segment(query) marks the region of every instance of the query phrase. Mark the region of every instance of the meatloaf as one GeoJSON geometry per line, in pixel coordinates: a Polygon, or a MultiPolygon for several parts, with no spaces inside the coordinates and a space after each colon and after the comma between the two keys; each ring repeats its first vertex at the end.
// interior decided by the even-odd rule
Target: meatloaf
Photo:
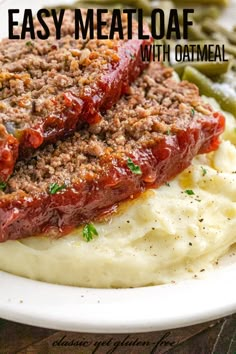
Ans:
{"type": "MultiPolygon", "coordinates": [[[[64,16],[62,28],[62,39],[55,40],[55,29],[52,18],[45,19],[51,34],[48,40],[3,40],[0,44],[0,181],[5,181],[11,175],[18,156],[23,157],[31,154],[33,150],[45,143],[54,142],[72,133],[81,121],[93,123],[101,119],[99,112],[103,112],[112,106],[127,89],[129,85],[148,64],[141,61],[140,46],[151,42],[151,40],[138,40],[137,22],[133,22],[133,38],[129,40],[120,40],[116,36],[114,40],[82,39],[77,40],[73,39],[74,31],[74,11],[67,10],[64,16]]],[[[106,14],[103,19],[107,21],[107,26],[103,28],[103,33],[108,34],[111,20],[111,14],[106,14]]],[[[124,34],[127,32],[127,18],[124,14],[123,19],[124,34]]],[[[36,19],[34,25],[36,32],[39,25],[36,19]]],[[[86,16],[86,9],[81,13],[86,16]]],[[[93,24],[96,28],[96,17],[93,24]]],[[[149,33],[145,26],[144,32],[149,33]]]]}
{"type": "Polygon", "coordinates": [[[187,82],[178,83],[172,77],[172,70],[157,63],[152,63],[146,72],[133,83],[128,93],[121,98],[117,104],[106,113],[100,121],[78,131],[71,137],[40,149],[28,162],[18,161],[13,175],[9,180],[5,189],[0,192],[0,241],[12,240],[34,235],[64,235],[80,224],[90,222],[114,210],[119,202],[137,196],[147,188],[157,187],[173,178],[188,166],[195,155],[199,153],[206,153],[216,149],[219,144],[219,134],[224,130],[224,117],[202,102],[196,86],[187,82]]]}

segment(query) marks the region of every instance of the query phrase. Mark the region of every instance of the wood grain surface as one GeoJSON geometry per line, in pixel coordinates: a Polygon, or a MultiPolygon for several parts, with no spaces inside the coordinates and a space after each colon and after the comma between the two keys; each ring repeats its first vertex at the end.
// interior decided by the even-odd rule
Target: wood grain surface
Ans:
{"type": "Polygon", "coordinates": [[[184,328],[158,332],[134,334],[89,334],[51,330],[16,323],[0,319],[0,354],[52,354],[57,353],[67,354],[71,353],[80,354],[109,354],[113,353],[122,354],[224,354],[236,354],[236,314],[231,316],[210,322],[189,327],[184,328]]]}

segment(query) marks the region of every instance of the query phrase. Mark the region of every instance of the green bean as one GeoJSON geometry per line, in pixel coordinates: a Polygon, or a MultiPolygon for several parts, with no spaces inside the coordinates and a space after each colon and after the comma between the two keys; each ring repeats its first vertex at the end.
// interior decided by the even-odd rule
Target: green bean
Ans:
{"type": "Polygon", "coordinates": [[[227,53],[233,55],[236,59],[236,46],[228,44],[225,44],[225,50],[227,53]]]}
{"type": "Polygon", "coordinates": [[[197,85],[199,89],[201,94],[211,97],[215,98],[224,110],[228,111],[234,115],[236,115],[236,94],[232,93],[232,89],[227,91],[224,84],[215,83],[197,70],[193,67],[187,66],[184,71],[183,79],[191,82],[197,85]]]}
{"type": "MultiPolygon", "coordinates": [[[[201,8],[194,9],[194,13],[189,16],[192,20],[198,22],[196,23],[200,23],[204,20],[209,18],[213,20],[214,20],[218,19],[220,15],[220,11],[219,7],[213,6],[209,6],[206,12],[206,8],[201,7],[201,8]]],[[[180,24],[183,24],[183,13],[179,12],[178,16],[180,24]]]]}
{"type": "Polygon", "coordinates": [[[228,42],[224,35],[218,32],[214,32],[216,33],[212,33],[211,36],[211,40],[218,41],[216,42],[228,43],[228,42]]]}
{"type": "Polygon", "coordinates": [[[228,30],[219,24],[214,21],[210,19],[206,19],[202,24],[202,30],[209,34],[216,33],[218,33],[217,32],[221,34],[232,44],[236,44],[236,35],[235,33],[228,30]]]}
{"type": "Polygon", "coordinates": [[[192,26],[188,28],[188,34],[189,40],[205,40],[209,39],[209,38],[202,30],[200,25],[193,21],[193,25],[192,26]]]}
{"type": "Polygon", "coordinates": [[[234,58],[232,61],[232,70],[235,71],[236,69],[236,61],[234,58]]]}
{"type": "Polygon", "coordinates": [[[195,62],[181,63],[173,65],[173,67],[181,78],[187,65],[192,67],[198,70],[202,73],[209,77],[215,77],[216,75],[220,75],[226,73],[232,66],[232,60],[227,61],[229,62],[222,62],[218,61],[214,62],[195,62]]]}
{"type": "Polygon", "coordinates": [[[195,9],[194,13],[192,15],[193,19],[197,22],[201,22],[207,18],[210,18],[214,20],[218,19],[221,13],[219,7],[215,6],[209,6],[206,12],[206,8],[195,9]]]}
{"type": "MultiPolygon", "coordinates": [[[[229,0],[194,0],[190,2],[197,5],[204,5],[209,6],[211,3],[211,5],[226,6],[229,4],[229,0]]],[[[179,6],[186,6],[189,1],[190,0],[172,0],[179,6]]]]}
{"type": "MultiPolygon", "coordinates": [[[[191,21],[192,19],[192,23],[193,23],[191,27],[189,27],[188,32],[188,36],[190,40],[207,40],[208,38],[208,36],[202,31],[201,27],[198,23],[194,21],[193,17],[192,15],[191,21]]],[[[178,16],[179,21],[180,25],[183,25],[183,13],[180,12],[178,16]]]]}

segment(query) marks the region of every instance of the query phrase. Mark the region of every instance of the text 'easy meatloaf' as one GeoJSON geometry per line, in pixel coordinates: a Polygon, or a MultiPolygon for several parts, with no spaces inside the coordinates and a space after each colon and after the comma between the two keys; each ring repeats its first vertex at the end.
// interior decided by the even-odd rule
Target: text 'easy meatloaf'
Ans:
{"type": "Polygon", "coordinates": [[[172,70],[154,62],[131,87],[130,92],[121,98],[119,102],[104,115],[102,121],[76,132],[74,136],[45,147],[27,162],[21,161],[17,162],[14,174],[9,180],[5,191],[1,191],[0,208],[0,241],[42,234],[64,235],[79,225],[93,220],[107,212],[114,211],[118,202],[134,197],[147,188],[159,186],[174,177],[189,165],[193,157],[199,153],[205,153],[217,148],[219,143],[218,137],[224,128],[224,117],[202,102],[196,86],[187,82],[178,83],[172,79],[172,70]]]}
{"type": "MultiPolygon", "coordinates": [[[[3,40],[0,44],[0,181],[5,181],[12,174],[16,159],[27,155],[44,143],[53,142],[68,135],[73,132],[80,121],[96,122],[101,118],[99,114],[112,106],[127,89],[130,84],[148,64],[141,61],[140,46],[151,42],[138,39],[137,22],[133,22],[133,40],[119,40],[118,36],[113,40],[100,40],[96,39],[78,40],[73,39],[74,31],[74,11],[66,10],[61,31],[62,35],[62,40],[55,40],[55,28],[52,18],[44,18],[50,29],[51,35],[48,40],[3,40]]],[[[111,14],[105,14],[103,19],[107,21],[107,26],[103,28],[104,35],[109,31],[111,18],[111,14]]],[[[127,16],[122,17],[124,32],[127,32],[127,16]]],[[[36,31],[40,24],[35,20],[34,26],[36,31]]],[[[148,28],[144,27],[144,32],[149,33],[148,28]]],[[[93,23],[96,29],[96,17],[93,23]]],[[[81,13],[86,16],[86,9],[81,13]]]]}

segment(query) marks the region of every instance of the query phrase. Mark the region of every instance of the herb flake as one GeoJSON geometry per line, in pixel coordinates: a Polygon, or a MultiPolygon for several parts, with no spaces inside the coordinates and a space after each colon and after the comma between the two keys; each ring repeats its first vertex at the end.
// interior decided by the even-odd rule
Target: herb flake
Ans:
{"type": "Polygon", "coordinates": [[[201,166],[202,171],[202,175],[203,177],[207,174],[207,170],[203,167],[201,166]]]}
{"type": "Polygon", "coordinates": [[[194,195],[195,194],[193,190],[185,190],[185,193],[189,195],[194,195]]]}
{"type": "Polygon", "coordinates": [[[0,182],[0,190],[4,191],[6,189],[7,185],[5,182],[0,182]]]}
{"type": "Polygon", "coordinates": [[[60,187],[57,183],[53,183],[51,184],[50,184],[49,188],[49,192],[52,196],[53,195],[62,190],[66,188],[66,185],[64,184],[61,186],[60,187]]]}
{"type": "Polygon", "coordinates": [[[29,47],[33,46],[33,43],[30,41],[28,41],[24,44],[29,47]]]}
{"type": "Polygon", "coordinates": [[[169,136],[170,135],[171,135],[170,129],[169,129],[164,133],[169,136]]]}
{"type": "Polygon", "coordinates": [[[98,236],[98,233],[95,227],[92,223],[88,223],[90,224],[86,224],[83,229],[83,238],[88,242],[92,240],[94,236],[98,236]]]}
{"type": "Polygon", "coordinates": [[[191,115],[193,118],[195,114],[195,110],[193,109],[191,109],[191,115]]]}
{"type": "Polygon", "coordinates": [[[142,172],[139,166],[134,164],[134,163],[131,158],[128,158],[127,163],[128,168],[130,169],[133,174],[141,175],[142,173],[142,172]]]}

